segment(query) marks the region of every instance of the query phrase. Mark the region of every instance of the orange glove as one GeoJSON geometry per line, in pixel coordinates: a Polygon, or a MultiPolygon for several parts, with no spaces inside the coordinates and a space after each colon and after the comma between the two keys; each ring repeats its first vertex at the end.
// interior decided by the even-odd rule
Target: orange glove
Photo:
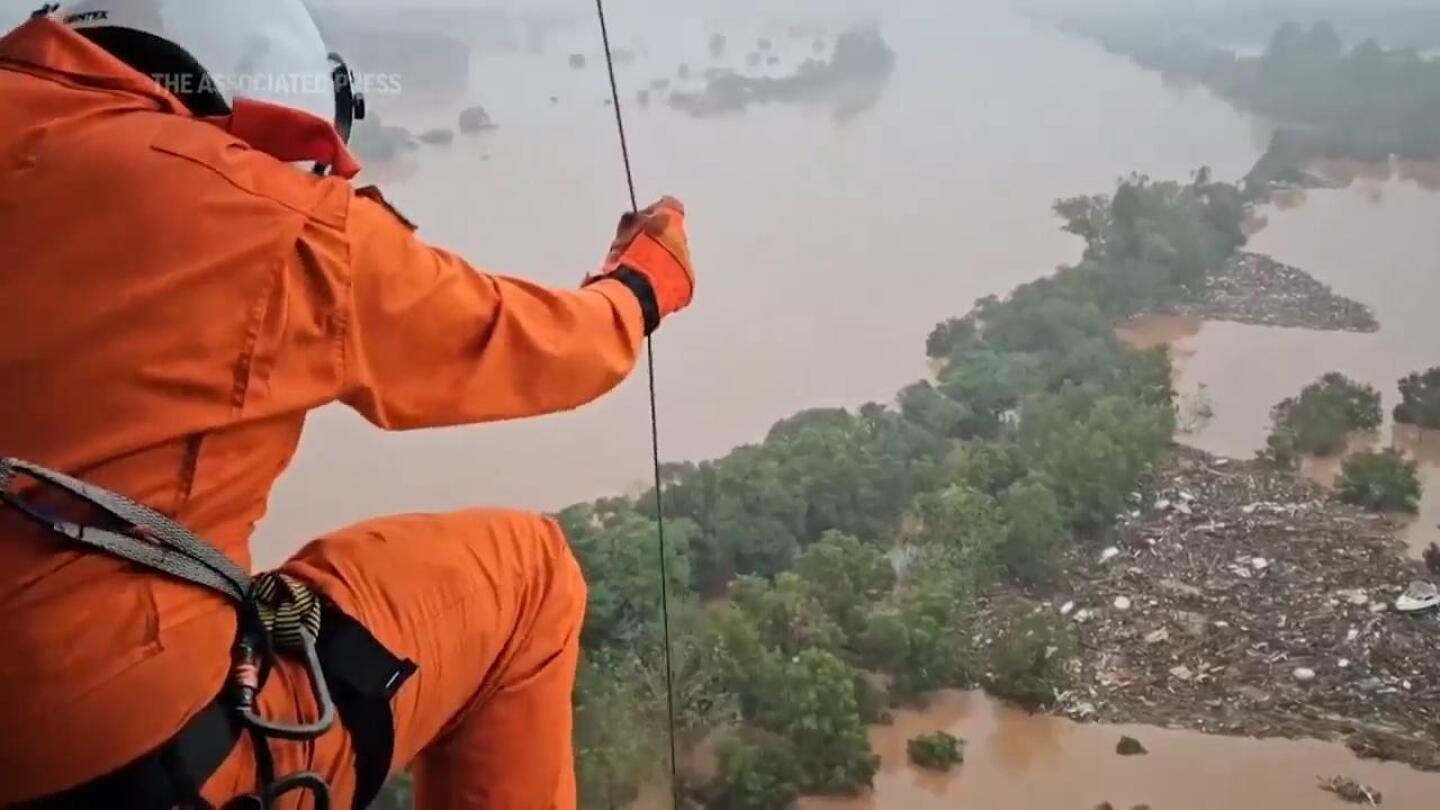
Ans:
{"type": "Polygon", "coordinates": [[[599,274],[586,278],[586,284],[605,278],[614,278],[632,288],[641,302],[648,334],[666,317],[688,306],[693,297],[694,277],[685,229],[685,210],[683,204],[667,195],[639,212],[625,214],[620,221],[615,239],[599,274]]]}

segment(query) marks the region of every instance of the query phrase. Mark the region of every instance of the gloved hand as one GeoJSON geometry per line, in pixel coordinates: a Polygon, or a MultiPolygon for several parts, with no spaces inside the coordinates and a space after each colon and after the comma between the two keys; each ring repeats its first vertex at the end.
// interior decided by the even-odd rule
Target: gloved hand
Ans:
{"type": "Polygon", "coordinates": [[[627,271],[638,274],[647,282],[653,295],[656,312],[647,313],[647,334],[662,319],[688,306],[692,299],[694,287],[694,276],[685,229],[685,210],[683,205],[673,197],[667,196],[638,212],[625,214],[620,221],[615,239],[600,272],[586,279],[586,284],[604,278],[623,278],[627,271]]]}

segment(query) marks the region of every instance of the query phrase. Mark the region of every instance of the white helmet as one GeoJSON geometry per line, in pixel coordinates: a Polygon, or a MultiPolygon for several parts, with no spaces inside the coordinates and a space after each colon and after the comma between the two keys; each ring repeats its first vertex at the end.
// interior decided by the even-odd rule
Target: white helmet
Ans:
{"type": "Polygon", "coordinates": [[[363,98],[353,89],[353,76],[341,57],[328,51],[317,25],[302,0],[76,0],[59,8],[57,20],[81,33],[175,93],[198,115],[227,114],[237,97],[250,98],[308,112],[334,123],[341,136],[348,139],[351,122],[364,116],[363,98]]]}

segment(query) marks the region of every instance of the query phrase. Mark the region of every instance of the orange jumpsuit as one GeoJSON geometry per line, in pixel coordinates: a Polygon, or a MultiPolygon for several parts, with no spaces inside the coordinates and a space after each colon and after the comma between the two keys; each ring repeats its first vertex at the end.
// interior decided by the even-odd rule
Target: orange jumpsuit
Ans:
{"type": "MultiPolygon", "coordinates": [[[[153,83],[69,30],[45,19],[29,22],[0,41],[0,450],[81,477],[171,514],[248,568],[248,541],[276,478],[292,459],[308,410],[339,400],[384,429],[409,429],[523,417],[574,408],[608,391],[631,371],[643,336],[642,313],[632,291],[610,279],[572,292],[479,272],[452,254],[427,246],[374,194],[282,164],[190,113],[153,83]]],[[[395,771],[413,762],[420,807],[545,808],[574,806],[570,702],[586,588],[557,525],[533,514],[472,511],[378,519],[315,540],[285,565],[362,623],[391,651],[420,665],[395,698],[395,771]]],[[[58,791],[112,770],[165,741],[214,696],[227,675],[235,622],[233,608],[202,589],[71,547],[2,514],[0,529],[0,805],[58,791]]],[[[279,774],[310,768],[329,776],[337,808],[349,806],[354,788],[349,737],[338,727],[313,744],[274,743],[279,774]]],[[[300,667],[285,663],[271,676],[260,703],[266,715],[314,717],[315,707],[300,667]]],[[[254,757],[247,738],[206,785],[206,798],[216,802],[254,787],[254,757]]]]}

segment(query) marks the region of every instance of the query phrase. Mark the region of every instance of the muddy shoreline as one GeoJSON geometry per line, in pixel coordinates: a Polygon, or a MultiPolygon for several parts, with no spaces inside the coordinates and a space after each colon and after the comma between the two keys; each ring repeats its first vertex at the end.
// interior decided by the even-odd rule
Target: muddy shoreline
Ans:
{"type": "MultiPolygon", "coordinates": [[[[1036,603],[1038,609],[1062,613],[1075,628],[1083,651],[1073,665],[1076,686],[1060,696],[1057,711],[1077,720],[1151,725],[1228,735],[1342,740],[1360,756],[1404,762],[1428,772],[1440,769],[1440,617],[1397,614],[1392,603],[1411,580],[1425,578],[1420,564],[1406,557],[1397,521],[1340,504],[1319,487],[1269,465],[1220,458],[1179,447],[1149,485],[1135,494],[1110,546],[1079,549],[1062,588],[1036,603]]],[[[997,594],[994,603],[1014,602],[1022,594],[997,594]]]]}
{"type": "Polygon", "coordinates": [[[1376,332],[1380,326],[1369,306],[1339,295],[1305,271],[1257,253],[1243,252],[1206,277],[1204,289],[1156,313],[1274,327],[1298,328],[1322,331],[1376,332]]]}

